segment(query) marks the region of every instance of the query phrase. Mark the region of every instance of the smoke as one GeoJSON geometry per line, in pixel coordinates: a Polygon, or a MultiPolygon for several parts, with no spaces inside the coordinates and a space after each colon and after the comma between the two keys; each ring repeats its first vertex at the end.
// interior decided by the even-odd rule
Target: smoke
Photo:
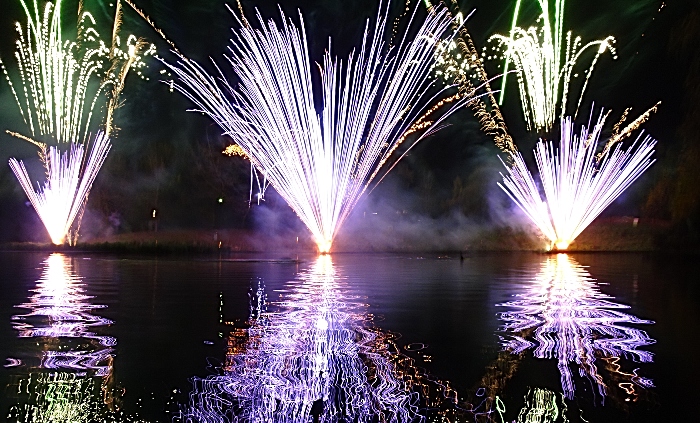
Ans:
{"type": "Polygon", "coordinates": [[[455,124],[456,128],[440,133],[420,147],[413,157],[403,163],[370,194],[364,197],[341,229],[333,248],[335,252],[390,251],[457,251],[480,250],[531,250],[541,247],[542,243],[538,241],[537,230],[497,185],[503,166],[498,158],[498,151],[489,140],[473,129],[473,122],[467,121],[455,124]],[[455,137],[456,132],[464,135],[455,137]]]}

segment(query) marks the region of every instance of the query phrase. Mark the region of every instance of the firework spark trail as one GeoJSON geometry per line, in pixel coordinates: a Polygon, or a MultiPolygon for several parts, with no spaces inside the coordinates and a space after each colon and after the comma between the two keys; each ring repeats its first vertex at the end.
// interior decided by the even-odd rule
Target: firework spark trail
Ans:
{"type": "Polygon", "coordinates": [[[46,228],[53,243],[59,245],[63,243],[70,230],[72,224],[85,202],[93,183],[111,148],[111,143],[104,133],[98,132],[91,144],[86,147],[82,144],[72,144],[69,151],[62,151],[57,147],[51,145],[48,149],[46,165],[47,173],[47,181],[36,191],[22,161],[10,158],[10,166],[30,201],[46,228]],[[89,154],[85,154],[89,148],[89,154]]]}
{"type": "Polygon", "coordinates": [[[368,329],[367,305],[359,298],[349,294],[341,277],[336,274],[329,256],[320,256],[312,267],[291,284],[284,297],[271,305],[277,310],[271,311],[266,309],[251,311],[251,326],[239,340],[229,340],[229,351],[222,375],[195,379],[189,407],[183,413],[184,421],[275,422],[309,421],[313,403],[318,400],[324,401],[322,421],[343,416],[347,421],[370,422],[381,416],[392,422],[411,422],[417,416],[416,395],[400,377],[388,348],[388,342],[377,332],[368,329]]]}
{"type": "Polygon", "coordinates": [[[87,12],[80,14],[78,27],[83,39],[73,42],[64,40],[61,31],[61,0],[53,4],[48,1],[41,16],[35,2],[33,14],[24,0],[20,0],[28,19],[26,30],[17,22],[16,29],[19,36],[15,57],[17,62],[22,90],[18,92],[1,60],[0,63],[25,123],[29,129],[32,137],[43,135],[50,135],[58,142],[85,142],[87,136],[95,104],[94,100],[99,96],[105,84],[93,91],[88,87],[92,79],[98,75],[103,66],[103,58],[109,56],[109,49],[99,41],[99,37],[94,28],[95,24],[94,18],[87,12]]]}
{"type": "Polygon", "coordinates": [[[535,156],[544,193],[543,200],[534,178],[520,153],[513,156],[513,165],[507,166],[508,174],[503,176],[503,184],[498,184],[535,224],[556,248],[563,250],[601,213],[646,170],[654,163],[652,156],[656,142],[648,136],[644,137],[640,134],[632,145],[624,151],[619,143],[597,160],[595,154],[605,117],[602,113],[591,133],[584,125],[579,136],[575,135],[574,123],[570,117],[562,119],[560,144],[558,149],[550,142],[542,140],[535,146],[535,156]]]}
{"type": "MultiPolygon", "coordinates": [[[[573,116],[576,117],[591,75],[599,58],[604,52],[609,51],[615,58],[614,38],[610,36],[583,44],[580,37],[572,38],[572,33],[567,31],[565,42],[563,29],[564,11],[564,0],[555,0],[554,20],[550,19],[550,8],[548,0],[538,0],[543,14],[538,18],[542,23],[541,28],[533,27],[526,29],[514,26],[509,35],[494,35],[489,39],[496,40],[506,47],[506,67],[511,61],[516,69],[523,111],[529,129],[550,131],[557,118],[567,115],[568,98],[572,76],[575,77],[574,68],[582,55],[590,49],[596,49],[589,67],[584,72],[584,80],[573,116]]],[[[517,14],[512,21],[515,25],[517,14]]]]}
{"type": "MultiPolygon", "coordinates": [[[[489,77],[484,68],[483,62],[469,33],[464,25],[463,15],[456,0],[450,0],[446,4],[455,17],[452,25],[457,35],[451,39],[445,40],[438,44],[436,52],[435,74],[452,82],[458,86],[460,95],[471,97],[479,88],[483,89],[484,95],[471,98],[466,104],[475,114],[484,132],[489,136],[493,136],[496,146],[508,155],[516,153],[517,149],[510,134],[491,87],[493,79],[489,77]]],[[[433,9],[429,1],[424,2],[429,11],[433,9]]]]}
{"type": "Polygon", "coordinates": [[[414,39],[406,36],[389,51],[382,40],[387,21],[387,5],[381,4],[375,26],[367,24],[361,47],[344,62],[332,57],[329,47],[320,66],[323,109],[319,115],[315,108],[308,49],[303,19],[299,28],[283,15],[281,27],[272,21],[267,22],[258,14],[260,29],[244,27],[236,32],[227,59],[241,82],[236,90],[222,76],[212,77],[198,64],[181,56],[182,62],[170,67],[182,82],[176,88],[195,103],[198,110],[210,116],[244,151],[311,231],[321,252],[328,252],[336,233],[364,192],[408,131],[415,131],[415,138],[410,141],[412,145],[429,135],[445,118],[468,99],[464,98],[445,106],[442,114],[419,128],[412,126],[430,107],[446,97],[446,88],[430,94],[434,84],[429,78],[438,40],[448,35],[451,19],[445,8],[436,7],[418,27],[415,8],[408,25],[416,30],[414,39]]]}
{"type": "MultiPolygon", "coordinates": [[[[509,336],[502,338],[504,347],[516,354],[528,349],[534,349],[533,355],[538,358],[557,359],[562,385],[566,398],[573,399],[575,389],[570,364],[575,363],[580,367],[581,373],[598,385],[598,391],[603,398],[606,394],[606,389],[595,363],[597,353],[605,357],[626,357],[641,362],[652,362],[653,354],[638,348],[655,343],[644,331],[623,324],[649,324],[654,323],[620,311],[630,307],[611,301],[612,297],[599,292],[595,279],[579,265],[565,254],[547,258],[532,284],[525,293],[517,295],[520,299],[500,304],[511,311],[501,313],[500,318],[505,322],[503,329],[509,336]],[[531,341],[523,338],[521,333],[528,330],[534,330],[531,341]]],[[[638,377],[633,382],[643,387],[654,386],[649,379],[638,377]]]]}
{"type": "Polygon", "coordinates": [[[122,46],[118,35],[121,22],[121,7],[118,1],[110,48],[103,42],[95,29],[96,23],[91,13],[82,11],[82,1],[78,7],[77,35],[75,40],[64,40],[61,29],[61,1],[47,3],[41,12],[35,0],[32,10],[25,0],[20,0],[27,18],[27,27],[17,24],[16,58],[18,73],[16,85],[0,59],[0,65],[12,92],[30,136],[13,131],[6,132],[38,147],[48,178],[42,194],[35,193],[24,166],[13,158],[9,163],[47,228],[53,242],[75,241],[86,201],[93,180],[109,149],[108,139],[114,128],[113,119],[128,72],[133,69],[142,79],[147,79],[140,70],[146,65],[142,57],[155,54],[155,47],[131,35],[122,46]],[[100,99],[106,99],[105,109],[104,136],[100,135],[91,143],[90,136],[94,113],[100,99]],[[48,144],[70,144],[70,153],[60,153],[58,147],[47,147],[48,144]],[[83,157],[93,158],[93,153],[97,155],[96,162],[82,163],[83,157]],[[68,235],[75,220],[73,239],[68,235]]]}

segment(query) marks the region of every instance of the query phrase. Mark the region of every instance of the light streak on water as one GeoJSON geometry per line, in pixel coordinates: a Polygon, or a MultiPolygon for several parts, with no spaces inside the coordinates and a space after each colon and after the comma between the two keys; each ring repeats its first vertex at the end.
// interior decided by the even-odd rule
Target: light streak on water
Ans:
{"type": "MultiPolygon", "coordinates": [[[[239,324],[228,333],[226,357],[217,375],[193,379],[189,405],[181,411],[179,420],[189,422],[308,422],[316,414],[321,422],[445,422],[494,421],[495,413],[482,387],[475,397],[465,401],[449,382],[427,372],[409,354],[429,362],[431,357],[423,352],[429,346],[415,342],[400,348],[396,341],[400,336],[377,327],[364,297],[357,295],[328,255],[320,255],[311,266],[281,288],[267,293],[262,280],[255,281],[250,292],[249,318],[244,328],[239,324]]],[[[220,322],[230,325],[236,324],[226,321],[222,312],[220,322]]]]}
{"type": "Polygon", "coordinates": [[[3,394],[14,402],[6,416],[7,420],[27,423],[72,422],[77,423],[131,421],[135,420],[120,412],[118,398],[124,393],[115,384],[113,365],[116,343],[116,338],[100,333],[114,322],[93,313],[104,306],[91,303],[92,297],[85,293],[85,284],[76,271],[74,259],[54,252],[45,260],[40,278],[27,302],[15,306],[28,312],[12,316],[12,325],[29,349],[23,348],[17,351],[21,357],[9,360],[18,364],[15,368],[26,374],[13,374],[3,394]]]}
{"type": "Polygon", "coordinates": [[[92,314],[94,310],[105,306],[90,304],[91,297],[84,293],[85,288],[80,277],[73,270],[72,259],[61,254],[53,253],[45,260],[43,272],[28,302],[16,306],[29,312],[12,316],[13,326],[20,338],[35,338],[42,345],[40,362],[36,367],[47,369],[59,369],[63,371],[80,372],[105,377],[110,375],[113,351],[117,340],[111,336],[101,335],[95,330],[112,324],[111,320],[92,314]]]}
{"type": "Polygon", "coordinates": [[[9,163],[12,170],[33,207],[39,216],[54,244],[59,245],[63,244],[70,235],[71,229],[76,218],[83,209],[92,186],[111,148],[109,138],[102,132],[98,132],[91,143],[86,145],[71,142],[69,151],[62,151],[58,146],[50,146],[44,156],[44,162],[46,170],[46,181],[36,189],[22,161],[11,158],[9,163]]]}
{"type": "MultiPolygon", "coordinates": [[[[562,119],[560,143],[557,149],[552,141],[541,140],[535,147],[535,156],[544,198],[521,153],[512,156],[512,164],[506,165],[509,174],[503,175],[503,182],[500,186],[550,241],[550,248],[565,250],[583,230],[653,164],[652,156],[656,142],[652,137],[639,135],[634,143],[624,150],[619,142],[613,147],[608,142],[602,155],[596,157],[598,142],[606,117],[602,113],[593,129],[582,125],[580,134],[576,136],[574,123],[570,117],[562,119]]],[[[630,132],[626,129],[619,134],[630,132]]],[[[635,120],[631,125],[639,124],[635,120]]]]}
{"type": "Polygon", "coordinates": [[[371,182],[377,178],[381,179],[391,168],[387,162],[401,160],[392,154],[405,140],[408,146],[404,152],[439,128],[442,121],[459,106],[474,96],[475,92],[448,96],[447,88],[437,89],[430,75],[437,47],[441,39],[450,38],[451,16],[444,7],[434,6],[423,21],[417,14],[418,8],[414,9],[403,38],[389,49],[383,40],[387,22],[388,5],[381,3],[375,24],[367,23],[361,46],[344,61],[332,56],[330,45],[318,67],[321,75],[322,111],[317,111],[306,32],[301,15],[299,27],[282,14],[282,25],[258,17],[260,28],[254,29],[247,25],[235,31],[227,59],[241,83],[235,87],[221,74],[212,76],[201,66],[179,54],[181,62],[170,67],[180,80],[177,89],[194,102],[199,111],[211,117],[239,146],[296,213],[314,236],[320,252],[328,252],[339,229],[371,182]]]}
{"type": "MultiPolygon", "coordinates": [[[[572,367],[578,367],[579,375],[587,377],[596,387],[602,399],[609,393],[596,363],[599,357],[605,366],[605,358],[619,358],[630,359],[636,362],[652,362],[653,354],[639,348],[656,343],[646,332],[628,325],[650,324],[654,323],[623,312],[630,307],[613,301],[611,296],[601,293],[596,282],[585,269],[564,253],[546,258],[534,280],[530,281],[524,292],[516,295],[517,299],[498,305],[509,309],[499,315],[504,324],[503,346],[514,355],[530,349],[535,358],[556,360],[561,377],[561,384],[565,398],[574,399],[575,388],[572,367]]],[[[629,380],[640,388],[654,387],[652,381],[635,373],[629,380]]]]}
{"type": "Polygon", "coordinates": [[[558,398],[556,394],[548,388],[529,388],[528,392],[525,396],[525,403],[518,414],[517,423],[552,423],[560,421],[564,423],[568,422],[566,415],[567,407],[563,397],[558,398]]]}
{"type": "Polygon", "coordinates": [[[310,269],[300,275],[294,286],[282,291],[283,297],[273,303],[276,310],[264,309],[265,299],[261,289],[254,296],[262,309],[253,306],[250,329],[236,329],[231,333],[226,361],[221,375],[195,379],[190,405],[183,413],[184,420],[195,422],[277,422],[310,421],[314,409],[323,403],[321,421],[338,421],[341,417],[348,421],[369,422],[380,417],[393,422],[410,422],[417,417],[417,394],[412,392],[392,360],[389,341],[380,333],[369,329],[367,307],[360,298],[350,295],[341,276],[337,275],[329,256],[320,256],[310,269]]]}
{"type": "MultiPolygon", "coordinates": [[[[516,26],[521,1],[517,0],[512,28],[509,35],[494,35],[489,39],[498,41],[506,48],[504,73],[508,71],[508,66],[512,62],[516,71],[523,112],[529,129],[550,131],[557,119],[568,114],[576,117],[591,75],[600,56],[608,50],[616,58],[616,52],[613,46],[615,39],[611,36],[584,44],[579,36],[574,38],[571,31],[567,32],[565,39],[563,29],[565,0],[554,0],[554,13],[552,13],[549,0],[538,0],[542,13],[538,20],[539,27],[534,26],[527,29],[516,26]],[[575,68],[582,55],[589,50],[593,50],[592,59],[588,68],[582,71],[584,81],[573,113],[567,112],[568,100],[572,78],[578,77],[575,68]]],[[[504,75],[502,93],[505,88],[506,75],[504,75]]]]}
{"type": "Polygon", "coordinates": [[[17,395],[20,399],[20,403],[12,408],[8,414],[8,421],[20,421],[24,423],[51,423],[55,422],[88,423],[93,421],[94,416],[92,412],[97,407],[99,395],[91,394],[95,387],[91,380],[71,373],[34,373],[25,381],[21,382],[17,395]]]}

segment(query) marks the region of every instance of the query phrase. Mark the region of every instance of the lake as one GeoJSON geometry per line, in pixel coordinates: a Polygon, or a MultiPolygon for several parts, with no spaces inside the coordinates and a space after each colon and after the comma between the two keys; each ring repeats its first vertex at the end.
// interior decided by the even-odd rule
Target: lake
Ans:
{"type": "Polygon", "coordinates": [[[277,422],[309,421],[350,422],[476,421],[481,422],[634,422],[688,420],[694,418],[700,370],[694,356],[700,331],[699,292],[695,257],[646,254],[567,254],[488,253],[461,256],[364,254],[289,257],[239,254],[222,257],[137,257],[96,254],[0,252],[0,381],[3,391],[0,408],[5,421],[48,422],[138,421],[277,422]]]}

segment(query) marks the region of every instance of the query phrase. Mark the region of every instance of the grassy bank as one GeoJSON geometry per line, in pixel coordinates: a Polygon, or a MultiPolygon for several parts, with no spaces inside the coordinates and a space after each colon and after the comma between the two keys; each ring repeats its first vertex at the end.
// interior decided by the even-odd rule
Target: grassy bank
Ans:
{"type": "MultiPolygon", "coordinates": [[[[176,231],[142,232],[119,234],[106,238],[81,240],[76,246],[58,246],[48,243],[14,243],[2,245],[3,250],[80,252],[98,252],[128,254],[181,254],[185,255],[241,252],[299,254],[316,252],[315,244],[309,235],[304,233],[270,234],[239,230],[206,231],[202,230],[180,230],[176,231]]],[[[471,231],[443,231],[435,234],[385,233],[339,234],[333,248],[333,252],[405,252],[504,251],[545,251],[548,242],[530,228],[506,227],[475,228],[471,231]]],[[[618,218],[599,219],[586,229],[571,245],[569,251],[588,252],[645,252],[673,250],[668,241],[672,230],[667,222],[622,217],[618,218]]]]}

